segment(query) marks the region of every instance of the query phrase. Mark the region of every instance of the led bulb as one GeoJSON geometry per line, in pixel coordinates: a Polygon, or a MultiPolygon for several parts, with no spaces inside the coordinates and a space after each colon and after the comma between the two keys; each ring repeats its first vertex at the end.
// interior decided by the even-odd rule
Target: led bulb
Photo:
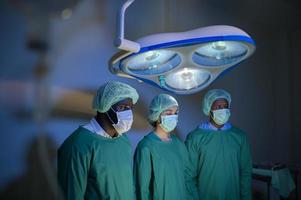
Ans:
{"type": "Polygon", "coordinates": [[[184,68],[183,73],[182,71],[181,78],[185,81],[189,81],[187,82],[191,81],[191,80],[193,76],[192,72],[191,72],[186,68],[184,68]]]}
{"type": "Polygon", "coordinates": [[[159,57],[161,55],[156,51],[150,51],[146,53],[145,58],[146,61],[152,61],[159,57]]]}
{"type": "Polygon", "coordinates": [[[197,64],[202,66],[223,67],[226,65],[235,63],[240,61],[244,59],[245,55],[247,54],[248,48],[245,44],[241,42],[231,41],[219,41],[215,42],[207,43],[198,48],[195,52],[192,57],[192,60],[197,64]]]}
{"type": "Polygon", "coordinates": [[[212,48],[216,50],[221,51],[226,49],[226,43],[223,41],[220,41],[212,43],[212,48]]]}
{"type": "Polygon", "coordinates": [[[181,59],[179,55],[173,51],[169,50],[157,50],[153,51],[150,51],[136,55],[131,56],[127,58],[121,62],[121,68],[131,74],[136,75],[155,75],[164,73],[173,69],[178,66],[181,61],[181,59]]]}
{"type": "Polygon", "coordinates": [[[189,90],[195,88],[201,87],[202,86],[210,80],[210,72],[206,71],[206,70],[191,68],[183,68],[183,69],[167,74],[165,80],[167,88],[168,87],[172,89],[179,90],[189,90]]]}

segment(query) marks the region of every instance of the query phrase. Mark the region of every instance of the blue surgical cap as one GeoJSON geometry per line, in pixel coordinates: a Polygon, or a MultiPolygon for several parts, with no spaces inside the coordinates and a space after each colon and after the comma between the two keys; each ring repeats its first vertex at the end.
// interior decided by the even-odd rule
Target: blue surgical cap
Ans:
{"type": "Polygon", "coordinates": [[[149,112],[148,119],[150,123],[152,123],[158,121],[160,114],[169,108],[173,107],[174,106],[178,106],[178,103],[175,98],[169,95],[165,94],[161,94],[153,98],[149,107],[149,112]]]}
{"type": "Polygon", "coordinates": [[[136,103],[139,97],[139,96],[136,90],[132,87],[124,83],[123,83],[116,81],[112,81],[103,85],[98,89],[97,93],[94,97],[93,104],[93,109],[97,110],[98,112],[103,113],[107,112],[110,108],[110,107],[118,102],[127,98],[131,98],[134,104],[136,103]]]}
{"type": "Polygon", "coordinates": [[[208,116],[210,112],[212,104],[218,99],[226,99],[230,108],[231,102],[231,95],[226,91],[222,89],[212,89],[206,93],[204,98],[203,99],[203,106],[202,104],[204,114],[208,116]]]}

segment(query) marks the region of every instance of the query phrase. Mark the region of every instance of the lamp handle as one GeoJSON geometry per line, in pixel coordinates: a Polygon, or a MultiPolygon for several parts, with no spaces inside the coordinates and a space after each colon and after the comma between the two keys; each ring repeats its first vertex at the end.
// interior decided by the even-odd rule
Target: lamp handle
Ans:
{"type": "Polygon", "coordinates": [[[122,5],[118,13],[117,20],[117,36],[115,39],[114,43],[116,47],[122,50],[130,51],[131,52],[135,52],[135,53],[140,51],[140,44],[136,42],[128,40],[124,38],[124,21],[126,9],[135,1],[133,0],[126,0],[122,5]]]}

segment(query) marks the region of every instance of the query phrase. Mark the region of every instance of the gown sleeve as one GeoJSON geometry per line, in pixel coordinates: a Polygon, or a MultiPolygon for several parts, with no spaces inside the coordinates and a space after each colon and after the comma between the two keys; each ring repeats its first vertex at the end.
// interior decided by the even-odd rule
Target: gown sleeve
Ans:
{"type": "Polygon", "coordinates": [[[240,192],[241,200],[250,200],[252,199],[251,188],[251,182],[252,166],[252,162],[250,150],[250,145],[246,136],[244,134],[243,139],[243,141],[241,147],[240,169],[240,192]]]}
{"type": "Polygon", "coordinates": [[[83,153],[78,149],[73,148],[67,152],[63,150],[58,152],[58,179],[64,194],[66,200],[83,200],[85,193],[87,185],[88,172],[89,166],[89,155],[83,153]]]}
{"type": "Polygon", "coordinates": [[[136,188],[136,192],[137,200],[148,200],[152,199],[152,195],[150,189],[151,185],[150,185],[152,174],[152,168],[151,155],[149,149],[146,147],[139,147],[139,145],[135,153],[134,160],[134,177],[136,188]]]}
{"type": "Polygon", "coordinates": [[[197,189],[197,179],[199,164],[199,148],[198,146],[190,135],[190,133],[186,139],[185,143],[187,150],[188,157],[187,160],[187,164],[185,169],[186,183],[187,187],[188,199],[199,199],[197,189]]]}

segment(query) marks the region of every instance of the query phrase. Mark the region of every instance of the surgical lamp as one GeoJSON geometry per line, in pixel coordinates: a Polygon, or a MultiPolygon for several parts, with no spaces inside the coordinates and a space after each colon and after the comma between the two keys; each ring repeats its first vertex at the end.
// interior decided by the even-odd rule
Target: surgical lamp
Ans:
{"type": "Polygon", "coordinates": [[[112,73],[121,76],[131,78],[157,86],[165,90],[178,94],[192,94],[200,91],[208,86],[222,74],[228,71],[253,54],[255,50],[255,43],[249,35],[240,29],[232,26],[222,25],[204,27],[184,32],[164,33],[155,34],[143,37],[134,42],[124,38],[124,16],[126,10],[134,0],[127,0],[122,6],[119,12],[118,23],[118,34],[115,40],[115,45],[122,50],[113,56],[109,62],[109,68],[112,73]]]}

